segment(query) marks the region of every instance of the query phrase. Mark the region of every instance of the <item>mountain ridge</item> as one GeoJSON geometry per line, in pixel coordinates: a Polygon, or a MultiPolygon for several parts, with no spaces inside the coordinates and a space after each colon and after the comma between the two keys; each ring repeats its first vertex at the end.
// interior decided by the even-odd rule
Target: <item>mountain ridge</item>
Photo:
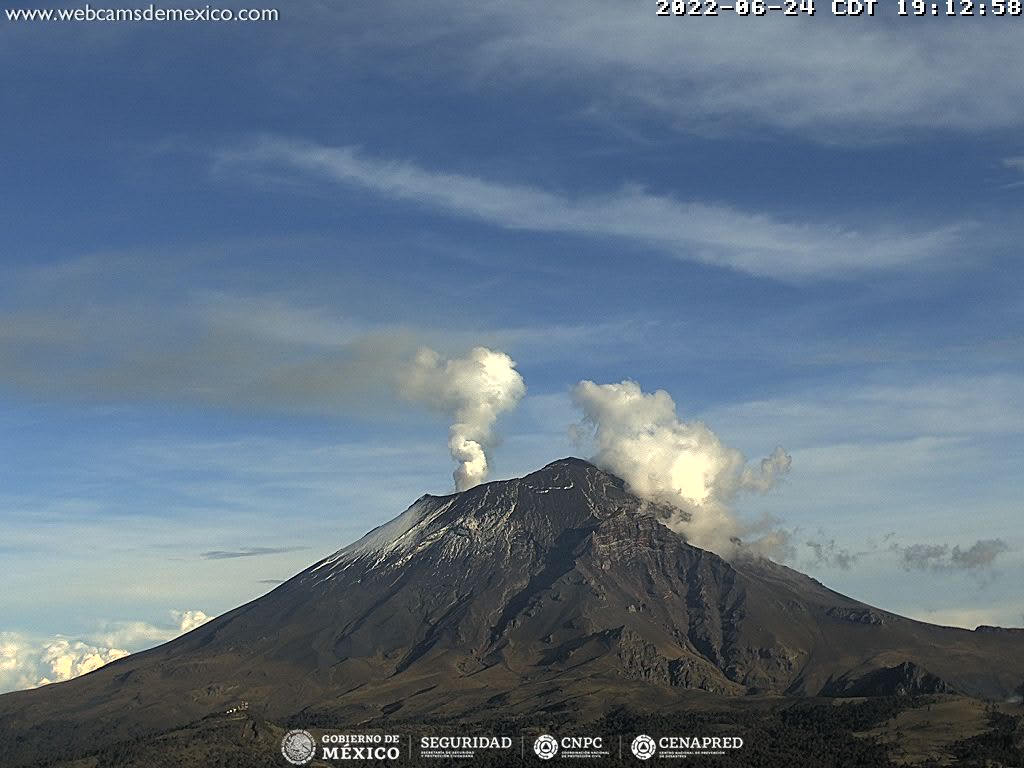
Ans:
{"type": "Polygon", "coordinates": [[[189,723],[247,700],[251,711],[274,721],[329,716],[339,723],[368,723],[398,718],[471,717],[490,712],[514,716],[542,712],[598,716],[609,701],[627,701],[638,708],[666,706],[692,695],[749,696],[880,695],[954,691],[979,697],[1006,698],[1024,677],[1024,633],[966,630],[928,625],[856,601],[787,566],[747,557],[730,561],[691,545],[661,522],[658,507],[630,493],[622,480],[583,460],[561,459],[521,478],[492,482],[447,496],[422,496],[400,515],[307,568],[272,591],[164,645],[122,659],[74,681],[0,696],[0,735],[18,733],[30,744],[46,722],[67,722],[81,740],[123,738],[146,729],[189,723]]]}

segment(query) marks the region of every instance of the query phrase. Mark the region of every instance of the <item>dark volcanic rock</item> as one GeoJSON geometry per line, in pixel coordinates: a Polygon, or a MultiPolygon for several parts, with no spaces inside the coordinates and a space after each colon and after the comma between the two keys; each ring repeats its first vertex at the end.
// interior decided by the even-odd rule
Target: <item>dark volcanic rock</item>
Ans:
{"type": "Polygon", "coordinates": [[[819,695],[850,697],[921,695],[928,694],[947,694],[958,693],[955,689],[940,678],[928,672],[911,662],[904,662],[895,666],[874,670],[860,677],[852,677],[848,675],[826,685],[819,695]]]}
{"type": "Polygon", "coordinates": [[[831,617],[844,621],[863,624],[881,625],[885,623],[884,617],[881,613],[870,608],[852,608],[839,606],[835,606],[827,609],[826,614],[831,617]]]}

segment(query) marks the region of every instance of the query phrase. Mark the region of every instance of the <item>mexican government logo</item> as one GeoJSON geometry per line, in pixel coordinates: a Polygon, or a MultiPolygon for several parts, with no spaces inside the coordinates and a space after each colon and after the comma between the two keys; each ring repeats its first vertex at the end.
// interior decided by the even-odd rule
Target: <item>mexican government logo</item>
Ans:
{"type": "Polygon", "coordinates": [[[320,736],[319,756],[317,739],[306,730],[296,729],[286,733],[282,740],[281,751],[285,759],[293,765],[305,765],[315,757],[325,760],[394,761],[402,757],[401,736],[394,734],[359,734],[325,733],[320,736]]]}
{"type": "Polygon", "coordinates": [[[281,751],[286,761],[294,765],[303,765],[307,763],[314,757],[316,749],[316,742],[312,734],[304,730],[291,730],[285,734],[282,740],[281,751]]]}
{"type": "Polygon", "coordinates": [[[641,760],[646,760],[654,756],[657,748],[655,740],[651,737],[645,734],[641,734],[634,739],[631,744],[631,750],[634,756],[641,760]]]}

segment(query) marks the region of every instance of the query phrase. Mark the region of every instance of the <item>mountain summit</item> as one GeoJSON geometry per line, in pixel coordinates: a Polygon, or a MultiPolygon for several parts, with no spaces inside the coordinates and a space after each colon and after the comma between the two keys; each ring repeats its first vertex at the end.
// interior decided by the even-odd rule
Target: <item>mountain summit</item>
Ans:
{"type": "Polygon", "coordinates": [[[612,702],[653,709],[681,696],[708,692],[723,695],[771,694],[840,696],[955,692],[998,699],[1008,697],[1024,676],[1024,631],[955,629],[925,624],[856,602],[791,569],[761,559],[730,561],[691,545],[660,522],[658,508],[629,493],[622,480],[586,462],[569,457],[519,479],[487,483],[449,496],[423,496],[396,518],[302,572],[264,596],[156,649],[133,655],[71,682],[0,696],[0,735],[18,733],[22,744],[33,744],[48,721],[69,724],[75,739],[100,743],[196,720],[246,701],[250,710],[274,720],[328,718],[333,724],[363,723],[385,718],[461,717],[570,711],[597,715],[612,702]]]}

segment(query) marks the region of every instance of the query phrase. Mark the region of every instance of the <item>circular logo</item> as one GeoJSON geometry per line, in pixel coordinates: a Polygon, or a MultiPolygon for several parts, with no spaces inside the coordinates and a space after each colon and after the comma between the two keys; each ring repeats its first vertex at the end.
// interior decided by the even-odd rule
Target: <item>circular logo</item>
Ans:
{"type": "Polygon", "coordinates": [[[646,760],[654,756],[656,752],[656,743],[653,738],[645,734],[641,734],[634,739],[631,744],[631,750],[635,757],[641,760],[646,760]]]}
{"type": "Polygon", "coordinates": [[[554,758],[558,751],[558,742],[554,737],[547,734],[542,734],[534,742],[533,748],[537,756],[543,760],[548,760],[554,758]]]}
{"type": "Polygon", "coordinates": [[[315,738],[308,732],[304,730],[291,730],[285,734],[282,741],[281,750],[282,754],[287,761],[294,765],[304,765],[314,757],[316,746],[315,738]]]}

